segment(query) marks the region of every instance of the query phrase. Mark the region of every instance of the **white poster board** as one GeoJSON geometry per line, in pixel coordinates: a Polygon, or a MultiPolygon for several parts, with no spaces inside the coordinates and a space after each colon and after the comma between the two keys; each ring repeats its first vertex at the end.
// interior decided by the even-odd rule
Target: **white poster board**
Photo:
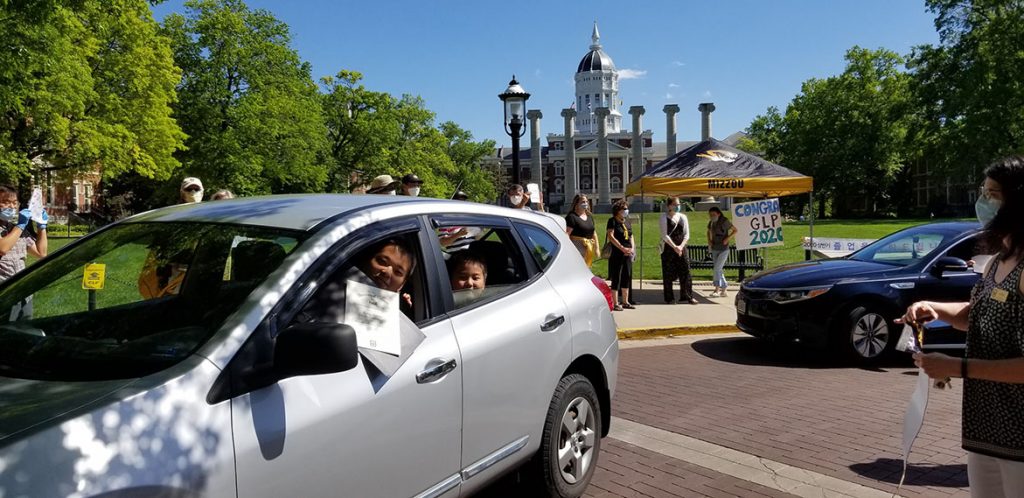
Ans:
{"type": "Polygon", "coordinates": [[[737,230],[735,237],[735,242],[737,250],[775,246],[783,245],[782,216],[778,199],[774,198],[735,204],[732,209],[733,223],[737,230]]]}

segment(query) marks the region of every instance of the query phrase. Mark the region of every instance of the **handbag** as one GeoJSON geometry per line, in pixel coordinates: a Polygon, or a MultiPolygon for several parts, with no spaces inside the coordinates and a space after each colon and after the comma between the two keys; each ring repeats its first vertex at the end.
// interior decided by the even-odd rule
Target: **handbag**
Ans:
{"type": "Polygon", "coordinates": [[[608,241],[606,241],[602,248],[600,256],[601,259],[610,259],[613,249],[614,251],[614,246],[608,241]]]}

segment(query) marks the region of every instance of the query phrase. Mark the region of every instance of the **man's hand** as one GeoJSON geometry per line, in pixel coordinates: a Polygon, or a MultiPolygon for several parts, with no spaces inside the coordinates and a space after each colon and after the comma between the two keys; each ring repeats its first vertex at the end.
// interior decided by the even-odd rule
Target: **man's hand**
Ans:
{"type": "Polygon", "coordinates": [[[22,231],[26,230],[27,226],[31,219],[31,211],[28,209],[24,209],[19,212],[18,219],[16,226],[22,230],[22,231]]]}
{"type": "Polygon", "coordinates": [[[39,231],[45,231],[47,227],[48,223],[48,214],[45,209],[41,213],[42,222],[36,222],[36,226],[39,231]]]}

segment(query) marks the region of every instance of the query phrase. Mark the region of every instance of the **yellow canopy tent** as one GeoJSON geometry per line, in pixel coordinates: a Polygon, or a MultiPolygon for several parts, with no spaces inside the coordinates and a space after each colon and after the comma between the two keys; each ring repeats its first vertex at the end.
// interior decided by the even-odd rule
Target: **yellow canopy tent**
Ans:
{"type": "MultiPolygon", "coordinates": [[[[681,151],[656,164],[650,169],[635,176],[626,187],[626,196],[673,196],[753,197],[757,198],[776,197],[806,193],[810,194],[810,235],[813,244],[813,178],[788,169],[737,149],[715,139],[710,138],[681,151]]],[[[641,246],[643,245],[643,225],[641,220],[641,246]]]]}

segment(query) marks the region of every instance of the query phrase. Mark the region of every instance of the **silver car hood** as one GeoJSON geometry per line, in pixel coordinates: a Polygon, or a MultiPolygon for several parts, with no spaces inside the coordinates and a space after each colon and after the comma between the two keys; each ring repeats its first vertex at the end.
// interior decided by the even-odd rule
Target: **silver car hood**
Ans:
{"type": "Polygon", "coordinates": [[[33,380],[0,377],[0,404],[3,408],[0,412],[0,446],[5,446],[18,438],[19,434],[28,434],[34,428],[42,428],[56,422],[86,406],[93,404],[134,383],[137,379],[126,379],[86,382],[65,382],[33,380]]]}

